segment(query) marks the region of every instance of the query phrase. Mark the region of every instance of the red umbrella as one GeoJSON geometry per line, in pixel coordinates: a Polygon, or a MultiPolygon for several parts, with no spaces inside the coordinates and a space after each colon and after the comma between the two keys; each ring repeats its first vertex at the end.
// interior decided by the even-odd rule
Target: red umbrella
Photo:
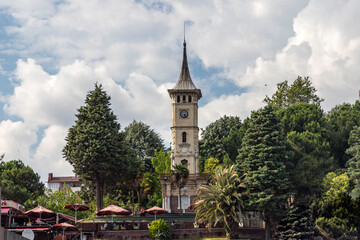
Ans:
{"type": "Polygon", "coordinates": [[[155,221],[156,219],[156,214],[164,214],[169,212],[157,206],[155,206],[149,209],[145,210],[145,212],[150,214],[155,215],[155,221]]]}
{"type": "MultiPolygon", "coordinates": [[[[103,209],[98,211],[96,214],[96,215],[128,215],[131,213],[129,211],[125,209],[115,205],[109,205],[109,206],[103,209]]],[[[112,220],[113,220],[113,216],[112,216],[112,220]]]]}
{"type": "Polygon", "coordinates": [[[33,217],[40,218],[40,221],[43,218],[51,218],[56,216],[56,213],[48,209],[41,206],[39,206],[35,208],[24,213],[26,215],[30,217],[33,217]]]}
{"type": "Polygon", "coordinates": [[[90,209],[87,205],[79,204],[68,204],[63,207],[64,209],[68,209],[74,211],[75,211],[75,225],[77,222],[77,211],[85,211],[90,209]]]}
{"type": "Polygon", "coordinates": [[[60,229],[63,231],[63,238],[64,240],[64,236],[65,230],[77,230],[77,227],[73,225],[69,224],[65,222],[64,223],[56,224],[51,227],[52,230],[56,231],[60,229]]]}

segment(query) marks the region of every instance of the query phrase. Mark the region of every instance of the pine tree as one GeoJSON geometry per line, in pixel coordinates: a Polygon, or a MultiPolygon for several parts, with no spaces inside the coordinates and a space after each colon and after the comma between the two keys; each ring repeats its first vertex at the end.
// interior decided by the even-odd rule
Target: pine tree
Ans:
{"type": "Polygon", "coordinates": [[[275,239],[280,240],[291,240],[304,239],[309,240],[314,239],[315,226],[311,219],[311,211],[304,206],[298,206],[300,207],[291,208],[289,209],[286,217],[281,220],[275,232],[275,239]]]}
{"type": "Polygon", "coordinates": [[[286,171],[284,162],[287,155],[285,138],[284,138],[279,118],[275,114],[272,106],[267,106],[257,111],[252,113],[248,128],[243,139],[242,147],[239,152],[237,160],[236,168],[240,175],[245,174],[244,182],[249,192],[249,200],[247,203],[249,209],[261,211],[264,220],[266,224],[266,239],[270,239],[270,223],[274,220],[281,214],[287,200],[290,195],[289,192],[291,185],[286,171]]]}
{"type": "Polygon", "coordinates": [[[123,133],[120,133],[120,124],[116,122],[116,117],[110,107],[110,98],[103,89],[101,85],[95,84],[95,90],[89,92],[86,97],[85,106],[81,106],[78,110],[77,119],[74,126],[71,127],[66,138],[66,144],[63,150],[63,154],[66,159],[74,168],[74,172],[78,175],[86,182],[91,184],[95,184],[96,188],[97,211],[103,207],[104,184],[108,183],[113,183],[118,181],[127,171],[129,164],[127,164],[130,147],[125,143],[123,133]]]}

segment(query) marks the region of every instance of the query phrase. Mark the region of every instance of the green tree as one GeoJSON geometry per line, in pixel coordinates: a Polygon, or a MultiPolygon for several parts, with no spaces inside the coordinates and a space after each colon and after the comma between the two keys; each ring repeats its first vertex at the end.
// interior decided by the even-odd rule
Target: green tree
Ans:
{"type": "Polygon", "coordinates": [[[313,204],[312,207],[316,221],[315,222],[316,226],[322,235],[331,239],[358,239],[357,237],[360,224],[360,198],[354,199],[349,195],[349,178],[346,173],[336,173],[332,172],[327,174],[323,182],[324,191],[321,199],[313,204]]]}
{"type": "Polygon", "coordinates": [[[145,171],[149,171],[152,167],[151,163],[151,159],[155,156],[155,150],[159,151],[164,150],[163,140],[161,138],[158,133],[157,133],[146,124],[142,122],[138,122],[134,120],[133,122],[128,125],[125,129],[125,140],[130,143],[131,147],[135,150],[136,155],[143,161],[145,167],[145,171]]]}
{"type": "Polygon", "coordinates": [[[215,181],[211,184],[201,186],[197,194],[195,201],[196,220],[201,222],[205,221],[209,221],[209,227],[223,221],[225,224],[225,230],[228,239],[238,239],[239,237],[237,231],[240,219],[238,213],[240,213],[246,218],[247,216],[245,212],[243,197],[244,199],[245,188],[233,166],[226,168],[220,166],[215,169],[214,177],[215,181]]]}
{"type": "Polygon", "coordinates": [[[215,158],[219,159],[221,163],[222,163],[226,153],[224,149],[223,143],[223,139],[229,136],[231,129],[238,130],[241,126],[241,121],[239,117],[235,116],[226,116],[226,115],[212,123],[207,126],[201,133],[202,138],[199,143],[200,151],[200,155],[205,159],[211,158],[215,158]]]}
{"type": "Polygon", "coordinates": [[[143,197],[148,201],[145,203],[147,208],[149,208],[155,206],[161,206],[162,202],[162,198],[161,185],[159,179],[159,175],[155,172],[146,172],[144,174],[140,184],[141,189],[143,197]]]}
{"type": "Polygon", "coordinates": [[[324,100],[319,98],[316,94],[317,90],[313,87],[311,82],[308,77],[302,77],[298,76],[298,77],[290,87],[287,80],[278,84],[277,85],[277,90],[270,99],[267,95],[264,101],[275,108],[273,109],[282,109],[292,105],[295,103],[303,102],[306,103],[313,103],[319,105],[324,100]]]}
{"type": "Polygon", "coordinates": [[[20,160],[13,160],[6,162],[0,159],[0,184],[2,192],[2,199],[7,199],[12,200],[24,205],[28,206],[32,206],[32,202],[39,196],[41,196],[44,192],[44,184],[40,180],[40,176],[36,173],[35,173],[31,167],[27,166],[20,160]]]}
{"type": "Polygon", "coordinates": [[[292,240],[303,239],[310,240],[314,239],[315,233],[315,226],[312,219],[310,209],[303,205],[301,205],[296,207],[288,209],[286,217],[282,219],[279,223],[275,232],[275,239],[280,240],[292,240]]]}
{"type": "Polygon", "coordinates": [[[325,117],[322,109],[318,105],[300,102],[301,103],[295,103],[283,109],[278,110],[277,113],[280,118],[283,125],[284,132],[291,147],[293,154],[286,163],[288,171],[292,177],[291,180],[295,189],[295,194],[296,204],[310,204],[313,200],[321,195],[321,186],[322,180],[326,173],[336,169],[337,165],[330,152],[330,145],[328,141],[327,132],[325,125],[325,117]]]}
{"type": "Polygon", "coordinates": [[[155,157],[154,157],[151,159],[152,165],[156,173],[161,174],[170,173],[171,169],[171,160],[170,155],[171,157],[171,152],[169,152],[167,153],[162,150],[159,151],[155,150],[155,157]]]}
{"type": "Polygon", "coordinates": [[[172,231],[170,226],[162,219],[160,219],[152,221],[149,230],[149,234],[152,240],[169,240],[173,239],[172,236],[172,231]]]}
{"type": "Polygon", "coordinates": [[[123,179],[123,176],[128,172],[129,160],[129,146],[125,143],[124,134],[120,133],[120,124],[116,122],[116,117],[110,107],[110,96],[103,90],[101,85],[95,84],[95,89],[87,94],[85,102],[85,106],[81,106],[78,110],[77,119],[74,125],[70,128],[66,139],[66,144],[63,150],[63,154],[65,158],[74,168],[74,172],[81,177],[84,181],[93,183],[96,187],[96,192],[97,210],[102,209],[103,205],[104,186],[118,181],[123,179]]]}
{"type": "Polygon", "coordinates": [[[332,109],[326,115],[326,127],[329,133],[329,138],[331,154],[332,154],[339,165],[342,169],[346,166],[346,162],[350,159],[350,154],[345,152],[350,146],[348,142],[349,137],[351,132],[355,126],[360,126],[360,101],[356,101],[353,105],[346,103],[336,106],[332,109]]]}
{"type": "Polygon", "coordinates": [[[349,139],[349,144],[350,146],[346,152],[348,154],[352,157],[347,163],[347,172],[353,185],[352,194],[355,197],[360,197],[360,127],[356,127],[351,131],[349,139]]]}
{"type": "Polygon", "coordinates": [[[286,141],[283,133],[282,126],[279,119],[270,104],[262,109],[252,112],[249,125],[244,137],[242,147],[240,150],[237,160],[236,168],[240,175],[245,174],[246,178],[244,180],[245,185],[248,189],[249,197],[248,205],[249,209],[261,211],[266,225],[266,239],[270,239],[270,228],[271,222],[277,219],[283,213],[286,202],[290,195],[291,185],[286,168],[285,163],[287,156],[286,141]]]}
{"type": "MultiPolygon", "coordinates": [[[[70,187],[65,186],[64,190],[58,191],[50,191],[40,196],[36,200],[36,204],[44,207],[53,211],[57,213],[63,213],[71,216],[75,216],[75,212],[71,210],[62,208],[68,204],[84,204],[79,195],[73,192],[70,187]]],[[[77,219],[89,218],[94,215],[95,211],[95,204],[89,204],[90,210],[87,211],[77,212],[77,219]]]]}
{"type": "Polygon", "coordinates": [[[187,180],[189,175],[189,171],[187,167],[185,165],[179,164],[177,164],[173,166],[172,174],[174,177],[174,182],[176,185],[178,189],[179,203],[180,208],[180,212],[182,212],[181,193],[181,188],[183,188],[187,180]]]}

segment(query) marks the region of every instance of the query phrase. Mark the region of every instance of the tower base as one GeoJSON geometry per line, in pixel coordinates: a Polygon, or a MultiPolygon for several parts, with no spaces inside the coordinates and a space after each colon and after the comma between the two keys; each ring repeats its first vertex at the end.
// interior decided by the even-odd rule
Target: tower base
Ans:
{"type": "Polygon", "coordinates": [[[203,185],[208,184],[208,179],[209,175],[206,173],[200,173],[198,174],[190,174],[184,186],[180,190],[181,198],[180,200],[179,193],[179,189],[176,184],[175,180],[175,176],[172,176],[168,174],[164,174],[160,175],[159,179],[162,186],[162,208],[166,210],[170,213],[193,213],[195,210],[191,206],[195,198],[196,198],[198,189],[203,185]],[[181,207],[179,206],[181,201],[181,207]]]}

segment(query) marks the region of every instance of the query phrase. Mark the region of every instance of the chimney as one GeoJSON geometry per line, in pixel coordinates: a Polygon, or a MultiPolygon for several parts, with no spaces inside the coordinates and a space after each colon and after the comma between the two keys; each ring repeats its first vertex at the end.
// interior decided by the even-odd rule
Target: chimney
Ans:
{"type": "Polygon", "coordinates": [[[53,178],[53,173],[49,173],[48,178],[48,182],[50,182],[53,178]]]}

